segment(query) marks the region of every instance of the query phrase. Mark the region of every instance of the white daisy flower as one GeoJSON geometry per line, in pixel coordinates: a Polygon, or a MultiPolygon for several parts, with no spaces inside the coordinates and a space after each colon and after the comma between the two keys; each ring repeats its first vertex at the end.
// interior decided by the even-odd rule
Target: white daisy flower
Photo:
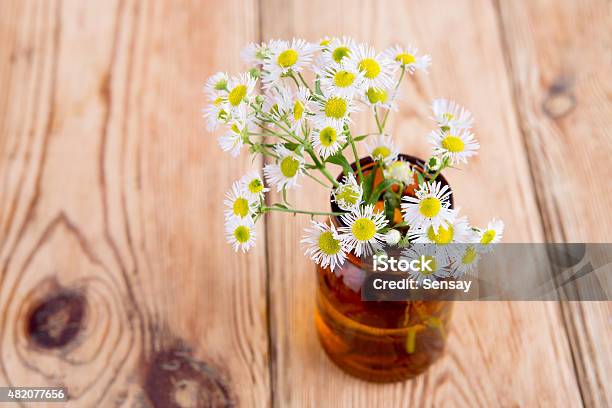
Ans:
{"type": "Polygon", "coordinates": [[[251,201],[257,202],[265,195],[263,194],[269,191],[269,188],[266,188],[263,179],[258,171],[251,170],[241,178],[241,183],[244,195],[251,201]]]}
{"type": "Polygon", "coordinates": [[[432,119],[436,121],[439,127],[443,128],[445,130],[449,130],[450,128],[461,129],[467,129],[471,128],[474,121],[471,112],[457,104],[456,102],[443,99],[437,99],[432,102],[432,109],[434,116],[432,119]]]}
{"type": "Polygon", "coordinates": [[[306,245],[305,255],[309,257],[315,262],[323,268],[327,268],[329,266],[332,272],[344,263],[348,249],[346,244],[340,238],[340,236],[333,224],[327,224],[315,221],[311,221],[312,225],[310,228],[305,228],[305,234],[300,242],[306,245]]]}
{"type": "Polygon", "coordinates": [[[364,79],[366,88],[377,88],[390,89],[393,85],[393,75],[395,71],[395,67],[391,61],[384,55],[375,53],[374,49],[365,44],[361,44],[355,48],[355,52],[351,52],[349,58],[364,75],[364,79]]]}
{"type": "Polygon", "coordinates": [[[210,104],[203,109],[203,115],[206,120],[208,130],[211,131],[217,130],[220,124],[225,124],[229,117],[228,113],[226,112],[222,103],[221,97],[220,97],[211,104],[210,104]]]}
{"type": "Polygon", "coordinates": [[[466,163],[468,158],[476,155],[480,146],[473,133],[468,130],[462,129],[451,129],[447,131],[440,129],[437,131],[432,131],[429,136],[429,140],[433,146],[433,154],[441,156],[448,157],[451,164],[466,163]]]}
{"type": "Polygon", "coordinates": [[[387,167],[397,159],[399,151],[391,136],[387,135],[379,135],[374,138],[369,138],[366,143],[366,149],[373,160],[382,161],[387,167]]]}
{"type": "MultiPolygon", "coordinates": [[[[452,222],[446,222],[435,231],[434,230],[433,226],[423,227],[416,229],[410,228],[410,241],[416,243],[430,243],[440,245],[445,245],[453,243],[469,243],[473,241],[473,231],[472,231],[466,216],[458,217],[452,222]]],[[[460,211],[457,208],[457,213],[460,211]]]]}
{"type": "Polygon", "coordinates": [[[323,50],[322,56],[324,65],[330,65],[335,63],[337,64],[347,62],[350,57],[356,48],[355,41],[349,37],[344,36],[340,38],[324,39],[321,43],[323,50]]]}
{"type": "Polygon", "coordinates": [[[475,271],[481,256],[473,245],[460,245],[461,251],[457,251],[457,255],[453,259],[451,270],[451,276],[456,279],[460,278],[467,273],[475,271]]]}
{"type": "Polygon", "coordinates": [[[336,202],[340,209],[347,211],[351,211],[356,208],[361,204],[363,194],[363,190],[360,184],[356,180],[352,173],[347,176],[345,176],[339,186],[333,190],[334,201],[336,202]]]}
{"type": "Polygon", "coordinates": [[[383,213],[379,212],[374,212],[374,205],[368,205],[366,206],[358,206],[350,212],[341,216],[341,221],[348,226],[337,229],[341,232],[341,239],[346,243],[349,250],[354,250],[356,256],[368,256],[378,250],[382,249],[382,243],[385,239],[385,235],[378,232],[388,224],[383,213]]]}
{"type": "Polygon", "coordinates": [[[310,92],[307,88],[303,87],[299,87],[297,91],[294,95],[293,105],[291,111],[290,120],[293,125],[294,130],[298,128],[306,121],[308,113],[312,112],[313,108],[312,100],[311,102],[310,97],[310,92]]]}
{"type": "Polygon", "coordinates": [[[222,95],[222,91],[226,91],[229,78],[227,74],[223,72],[218,72],[207,80],[204,87],[204,91],[208,96],[210,101],[214,101],[218,99],[222,95]]]}
{"type": "Polygon", "coordinates": [[[283,122],[285,118],[290,121],[292,131],[298,129],[307,118],[307,114],[313,110],[313,105],[310,99],[310,91],[304,87],[299,87],[295,93],[288,86],[276,85],[266,94],[263,108],[277,120],[283,122]]]}
{"type": "Polygon", "coordinates": [[[257,203],[248,196],[244,188],[242,183],[237,181],[232,184],[230,191],[226,193],[224,203],[226,207],[225,214],[226,219],[239,218],[237,219],[251,218],[251,215],[254,213],[257,203]]]}
{"type": "Polygon", "coordinates": [[[267,164],[264,168],[264,173],[267,180],[270,184],[276,185],[277,191],[279,192],[283,190],[283,188],[290,189],[300,186],[297,183],[304,170],[304,158],[286,148],[281,144],[277,144],[274,149],[278,159],[275,164],[267,164]]]}
{"type": "Polygon", "coordinates": [[[478,229],[477,234],[475,238],[475,242],[479,244],[477,249],[486,251],[492,249],[490,244],[495,244],[501,241],[503,237],[504,225],[503,220],[493,219],[488,224],[486,228],[482,229],[478,229]]]}
{"type": "Polygon", "coordinates": [[[228,243],[232,245],[235,251],[242,250],[243,253],[246,252],[255,245],[256,237],[256,232],[254,223],[251,217],[241,219],[233,218],[227,221],[225,225],[226,239],[228,243]]]}
{"type": "Polygon", "coordinates": [[[263,66],[264,70],[263,78],[264,86],[269,87],[275,83],[284,75],[294,72],[300,72],[312,62],[312,54],[319,49],[319,46],[307,42],[301,39],[293,39],[292,42],[275,40],[269,43],[270,56],[264,60],[263,66]]]}
{"type": "MultiPolygon", "coordinates": [[[[450,258],[457,257],[457,251],[465,250],[459,244],[472,242],[474,234],[469,224],[466,215],[455,219],[452,223],[448,222],[439,227],[436,233],[431,225],[425,228],[410,229],[409,233],[410,241],[415,243],[424,244],[436,244],[444,255],[450,258]]],[[[460,211],[457,208],[457,213],[460,211]]]]}
{"type": "Polygon", "coordinates": [[[231,156],[235,158],[239,156],[244,145],[243,135],[240,129],[236,123],[231,125],[229,130],[218,138],[219,145],[223,151],[229,152],[231,156]]]}
{"type": "Polygon", "coordinates": [[[395,46],[388,48],[384,53],[387,58],[392,61],[398,67],[404,67],[408,72],[412,74],[417,70],[427,72],[427,68],[431,65],[431,57],[428,55],[418,55],[418,50],[416,47],[410,46],[403,48],[396,44],[395,46]]]}
{"type": "Polygon", "coordinates": [[[406,186],[410,185],[414,183],[414,172],[410,163],[400,160],[398,160],[393,162],[383,170],[384,177],[387,179],[394,179],[402,182],[406,186]]]}
{"type": "Polygon", "coordinates": [[[330,156],[334,155],[342,146],[346,141],[346,136],[341,130],[331,126],[327,126],[321,129],[316,129],[311,133],[310,140],[314,148],[323,159],[326,159],[330,156]]]}
{"type": "Polygon", "coordinates": [[[356,94],[363,92],[364,84],[364,74],[352,63],[348,62],[344,64],[339,64],[335,63],[326,65],[324,69],[316,70],[321,82],[321,86],[328,94],[344,97],[352,97],[356,94]]]}
{"type": "Polygon", "coordinates": [[[256,44],[258,43],[249,43],[241,52],[241,57],[247,64],[251,65],[255,65],[262,64],[264,60],[269,54],[269,50],[266,43],[256,44]]]}
{"type": "Polygon", "coordinates": [[[254,94],[256,81],[249,73],[242,73],[237,76],[230,78],[227,83],[227,89],[224,101],[226,102],[224,108],[227,112],[232,113],[238,109],[243,109],[248,105],[254,94]]]}
{"type": "Polygon", "coordinates": [[[293,92],[289,87],[282,84],[275,85],[266,92],[263,106],[263,110],[271,115],[276,119],[280,119],[291,110],[293,103],[293,92]]]}
{"type": "Polygon", "coordinates": [[[350,114],[357,110],[351,98],[333,95],[329,95],[316,101],[315,114],[313,118],[316,127],[321,128],[328,126],[342,129],[345,123],[350,122],[350,114]]]}
{"type": "Polygon", "coordinates": [[[394,89],[389,89],[377,87],[369,87],[362,96],[363,101],[370,107],[378,107],[396,111],[397,109],[397,98],[399,94],[399,91],[394,89]]]}
{"type": "Polygon", "coordinates": [[[448,185],[442,186],[441,182],[425,182],[415,193],[416,197],[406,196],[403,197],[401,207],[404,215],[404,219],[410,226],[412,230],[425,229],[432,225],[434,233],[438,233],[438,229],[447,223],[452,223],[456,216],[456,210],[450,209],[450,199],[451,191],[448,185]]]}
{"type": "Polygon", "coordinates": [[[402,256],[409,261],[417,259],[422,261],[418,270],[410,269],[408,273],[409,277],[421,285],[426,281],[433,281],[450,276],[448,258],[433,245],[421,244],[415,244],[402,252],[402,256]]]}

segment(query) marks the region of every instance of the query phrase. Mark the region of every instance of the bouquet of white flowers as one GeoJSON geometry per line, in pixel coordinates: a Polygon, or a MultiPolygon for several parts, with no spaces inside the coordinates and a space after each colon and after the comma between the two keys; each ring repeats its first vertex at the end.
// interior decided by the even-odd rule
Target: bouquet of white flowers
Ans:
{"type": "Polygon", "coordinates": [[[252,66],[250,71],[231,77],[220,71],[206,82],[205,91],[211,103],[203,110],[210,130],[226,125],[228,131],[219,138],[220,147],[236,158],[246,146],[250,154],[270,157],[264,168],[265,181],[257,171],[251,171],[233,184],[225,199],[227,240],[237,250],[248,251],[256,242],[254,225],[264,213],[275,211],[333,217],[327,223],[313,220],[302,241],[306,248],[306,254],[323,267],[334,269],[343,264],[349,252],[358,256],[371,254],[381,248],[384,242],[391,245],[408,246],[412,243],[475,243],[457,257],[446,260],[458,274],[469,270],[482,248],[501,239],[504,223],[494,219],[484,228],[474,228],[452,208],[450,187],[437,179],[443,170],[464,163],[478,152],[479,145],[471,131],[473,120],[470,112],[451,101],[439,99],[432,102],[433,119],[436,125],[428,137],[433,147],[432,156],[420,166],[403,159],[390,135],[385,132],[389,113],[395,110],[402,80],[419,71],[425,72],[432,61],[428,55],[421,55],[416,48],[393,46],[379,54],[367,44],[357,44],[350,37],[323,39],[318,45],[299,39],[289,41],[273,40],[267,43],[249,45],[243,52],[244,59],[252,66]],[[295,208],[286,201],[286,190],[298,188],[301,177],[308,177],[330,190],[338,212],[319,212],[295,208]],[[372,133],[354,133],[352,116],[361,111],[373,116],[377,127],[372,133]],[[362,168],[356,146],[364,142],[373,165],[366,170],[362,168]],[[283,201],[272,203],[265,197],[272,185],[283,201]],[[334,178],[329,169],[334,164],[343,170],[343,177],[334,178]],[[262,84],[263,94],[257,94],[259,79],[262,84]]]}

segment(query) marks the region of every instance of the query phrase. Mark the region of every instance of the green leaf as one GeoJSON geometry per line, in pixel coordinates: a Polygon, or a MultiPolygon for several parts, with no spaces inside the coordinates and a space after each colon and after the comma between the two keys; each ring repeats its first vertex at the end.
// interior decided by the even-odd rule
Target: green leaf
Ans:
{"type": "Polygon", "coordinates": [[[360,135],[362,136],[358,136],[353,139],[356,142],[358,142],[366,139],[369,135],[360,135]]]}
{"type": "Polygon", "coordinates": [[[315,92],[320,95],[323,95],[321,88],[320,81],[318,78],[315,82],[315,92]]]}
{"type": "Polygon", "coordinates": [[[392,225],[394,219],[395,213],[395,207],[391,199],[388,200],[385,196],[384,213],[385,217],[387,220],[389,224],[387,225],[392,225]]]}
{"type": "Polygon", "coordinates": [[[287,209],[289,208],[285,205],[281,203],[276,203],[272,205],[274,206],[273,207],[281,208],[283,209],[287,209]]]}
{"type": "Polygon", "coordinates": [[[297,143],[293,143],[287,142],[289,143],[284,143],[284,147],[291,151],[294,151],[301,145],[297,143]]]}
{"type": "Polygon", "coordinates": [[[325,161],[333,164],[340,165],[343,169],[344,174],[347,175],[354,172],[352,168],[347,160],[341,152],[339,152],[334,155],[329,157],[329,158],[325,161]]]}
{"type": "Polygon", "coordinates": [[[382,192],[392,186],[392,185],[397,183],[397,181],[393,179],[386,179],[376,186],[376,187],[371,194],[371,195],[367,203],[368,204],[373,204],[377,202],[382,192]]]}
{"type": "Polygon", "coordinates": [[[423,174],[421,172],[417,172],[418,185],[421,186],[423,184],[424,180],[423,174]]]}
{"type": "Polygon", "coordinates": [[[364,179],[362,183],[363,193],[363,198],[366,203],[370,201],[369,199],[371,195],[376,171],[374,169],[364,176],[364,179]]]}
{"type": "Polygon", "coordinates": [[[394,225],[393,227],[396,228],[400,228],[408,226],[408,223],[405,221],[403,221],[399,223],[394,225]]]}

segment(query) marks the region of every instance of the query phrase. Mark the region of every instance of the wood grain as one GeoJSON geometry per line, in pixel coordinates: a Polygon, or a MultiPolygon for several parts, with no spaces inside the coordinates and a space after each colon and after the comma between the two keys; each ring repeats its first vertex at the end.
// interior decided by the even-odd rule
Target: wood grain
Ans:
{"type": "MultiPolygon", "coordinates": [[[[329,362],[317,343],[312,322],[314,283],[313,266],[297,254],[297,242],[306,221],[290,221],[274,216],[269,220],[269,267],[271,294],[272,343],[274,347],[273,387],[276,405],[388,406],[437,405],[479,406],[540,405],[580,405],[581,399],[559,305],[555,303],[514,302],[466,303],[457,305],[447,354],[424,375],[411,382],[387,385],[366,384],[343,374],[329,362]],[[556,375],[537,375],[543,369],[556,375]]],[[[496,9],[489,1],[454,2],[452,7],[443,2],[402,2],[344,1],[284,2],[269,0],[262,2],[262,34],[264,38],[300,36],[315,42],[322,35],[352,35],[358,40],[370,42],[380,49],[390,44],[411,42],[434,57],[430,76],[416,75],[405,93],[399,112],[391,122],[390,130],[403,151],[423,157],[430,151],[424,137],[431,128],[428,118],[430,100],[442,96],[457,100],[469,108],[477,119],[476,132],[482,144],[481,155],[461,172],[447,172],[458,202],[475,225],[482,224],[497,215],[506,221],[505,242],[540,242],[544,240],[527,159],[513,103],[511,80],[505,65],[496,9]]],[[[328,202],[328,193],[307,188],[290,199],[303,205],[325,208],[328,202]]]]}
{"type": "MultiPolygon", "coordinates": [[[[559,242],[610,242],[612,197],[609,181],[612,177],[612,168],[609,164],[609,156],[612,149],[612,132],[608,124],[612,115],[610,74],[609,3],[604,1],[577,2],[540,0],[521,4],[514,2],[499,2],[499,9],[519,119],[532,170],[535,193],[544,224],[546,241],[559,242]],[[542,16],[547,16],[546,24],[542,24],[542,16]]],[[[562,304],[564,320],[567,326],[583,401],[586,406],[612,406],[610,390],[612,383],[611,308],[612,302],[568,302],[562,304]]]]}
{"type": "MultiPolygon", "coordinates": [[[[604,242],[610,239],[612,194],[607,187],[612,171],[608,157],[612,150],[609,60],[610,55],[608,5],[604,0],[576,2],[570,0],[421,2],[354,0],[297,2],[293,0],[163,1],[110,0],[106,2],[7,0],[0,3],[0,378],[0,385],[67,387],[72,406],[498,406],[611,406],[611,303],[497,302],[456,304],[447,354],[423,376],[405,383],[374,385],[346,376],[325,357],[314,332],[314,265],[302,255],[298,242],[309,219],[273,213],[258,228],[258,245],[247,255],[235,255],[223,238],[222,196],[247,169],[262,167],[245,155],[230,161],[204,127],[200,111],[205,102],[200,86],[217,70],[242,71],[238,53],[247,42],[299,36],[315,42],[323,35],[351,35],[380,49],[395,43],[412,43],[434,58],[429,75],[417,75],[405,86],[399,112],[391,117],[389,129],[404,152],[424,157],[428,154],[429,102],[436,97],[453,98],[473,111],[482,153],[463,170],[446,172],[460,206],[474,224],[483,224],[496,215],[506,221],[505,242],[604,242]]],[[[328,210],[328,192],[306,178],[300,191],[289,194],[289,201],[301,207],[328,210]]],[[[371,118],[361,117],[356,127],[374,126],[371,118]]]]}
{"type": "Polygon", "coordinates": [[[27,386],[67,386],[71,406],[181,406],[229,404],[266,405],[270,402],[265,284],[265,241],[247,257],[236,257],[223,240],[221,197],[231,184],[251,163],[246,157],[230,164],[216,145],[215,137],[205,132],[199,109],[205,104],[201,87],[207,77],[222,67],[236,71],[241,69],[238,54],[244,43],[257,39],[257,3],[237,1],[220,2],[155,2],[3,1],[0,6],[0,187],[0,384],[27,386]]]}

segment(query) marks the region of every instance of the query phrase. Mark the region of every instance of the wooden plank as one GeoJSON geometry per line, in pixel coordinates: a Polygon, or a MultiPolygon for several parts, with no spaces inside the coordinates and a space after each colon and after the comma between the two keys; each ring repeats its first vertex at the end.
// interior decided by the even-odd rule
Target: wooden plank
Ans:
{"type": "MultiPolygon", "coordinates": [[[[313,265],[299,253],[298,241],[307,220],[273,215],[268,220],[274,401],[277,405],[400,406],[460,405],[464,406],[557,405],[579,405],[581,401],[559,306],[555,303],[513,302],[457,303],[447,354],[424,375],[410,382],[382,385],[366,383],[345,375],[328,360],[317,341],[312,317],[315,279],[313,265]],[[544,370],[555,375],[539,375],[544,370]]],[[[263,39],[298,36],[315,42],[323,35],[350,35],[361,41],[368,41],[379,49],[391,44],[411,42],[433,57],[433,66],[429,76],[417,75],[411,83],[390,128],[402,150],[423,157],[429,152],[425,137],[430,127],[428,105],[432,99],[443,96],[455,99],[469,108],[477,119],[475,130],[482,144],[481,155],[461,172],[447,172],[458,202],[475,225],[482,224],[495,215],[506,220],[505,242],[536,242],[544,240],[523,145],[513,105],[510,84],[504,62],[496,10],[489,1],[438,2],[425,2],[323,1],[300,2],[273,0],[262,0],[262,35],[263,39]]],[[[304,207],[327,208],[328,193],[305,183],[305,187],[289,199],[304,207]]]]}
{"type": "Polygon", "coordinates": [[[73,406],[192,406],[196,403],[240,403],[246,406],[267,405],[270,399],[266,324],[265,239],[247,256],[236,256],[224,240],[221,196],[251,164],[246,156],[230,163],[218,147],[214,136],[206,132],[199,112],[205,102],[201,87],[208,76],[221,69],[238,72],[240,47],[257,38],[257,2],[236,0],[224,2],[158,2],[2,1],[0,13],[0,336],[0,384],[20,386],[66,386],[73,406]]]}
{"type": "MultiPolygon", "coordinates": [[[[531,166],[538,204],[544,220],[546,240],[556,242],[609,242],[612,223],[609,212],[612,205],[612,192],[609,187],[612,170],[609,159],[612,148],[612,132],[608,125],[612,114],[609,54],[609,4],[604,1],[577,2],[571,1],[498,2],[518,114],[531,166]],[[546,23],[542,25],[542,16],[546,16],[546,23]]],[[[586,406],[612,406],[611,388],[612,384],[612,347],[609,340],[612,335],[610,302],[569,302],[563,304],[563,315],[567,326],[583,400],[586,406]]]]}

